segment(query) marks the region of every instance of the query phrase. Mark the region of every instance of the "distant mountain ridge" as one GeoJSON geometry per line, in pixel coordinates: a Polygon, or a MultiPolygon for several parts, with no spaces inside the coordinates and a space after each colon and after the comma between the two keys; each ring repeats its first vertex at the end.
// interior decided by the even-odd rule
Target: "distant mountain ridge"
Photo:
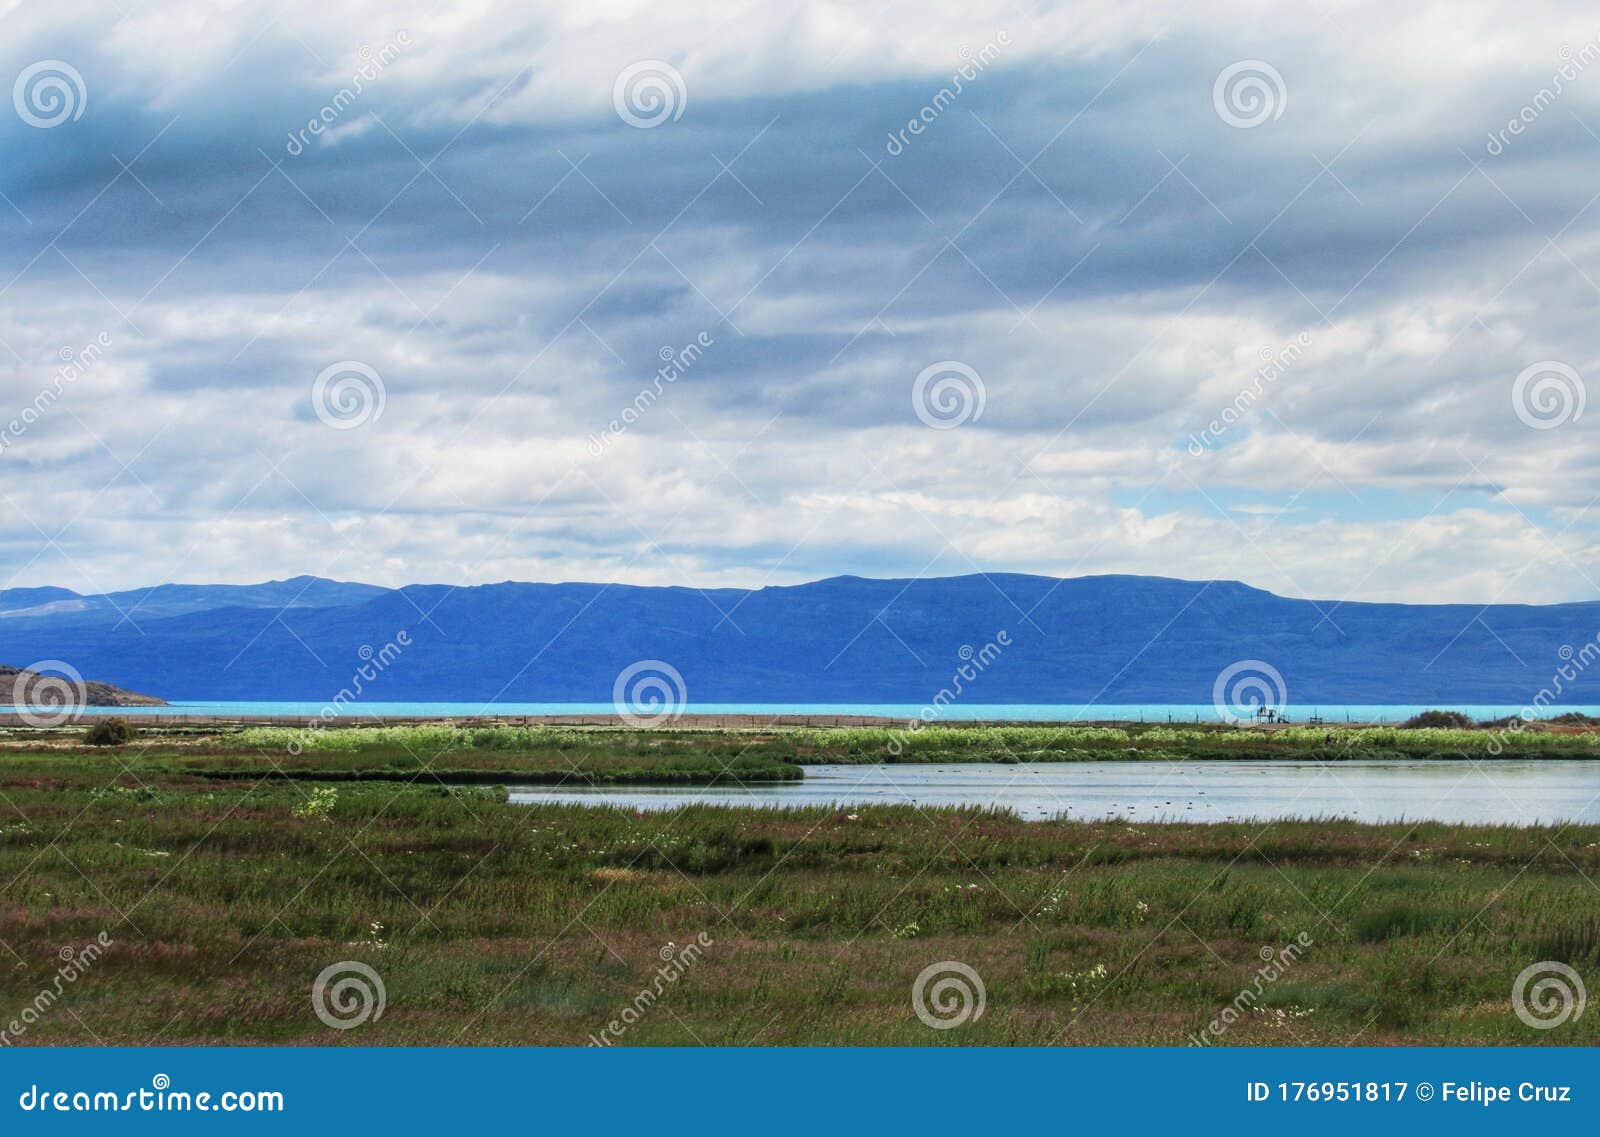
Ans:
{"type": "Polygon", "coordinates": [[[964,669],[962,703],[1210,703],[1218,676],[1236,662],[1262,661],[1281,675],[1290,703],[1529,703],[1544,689],[1553,704],[1600,703],[1600,683],[1579,665],[1600,629],[1600,602],[1547,605],[1413,605],[1287,599],[1234,581],[1199,582],[1136,576],[1058,578],[998,573],[914,581],[837,577],[800,585],[757,589],[652,587],[592,583],[376,586],[303,577],[248,586],[169,585],[92,597],[52,588],[0,590],[0,657],[20,663],[60,658],[87,675],[172,700],[329,700],[356,681],[369,701],[610,701],[618,674],[640,660],[663,660],[680,674],[690,702],[928,703],[964,669]],[[977,669],[967,657],[993,642],[999,649],[977,669]]]}
{"type": "Polygon", "coordinates": [[[64,588],[49,587],[0,590],[0,618],[82,616],[97,618],[113,614],[118,620],[179,615],[222,607],[333,607],[368,599],[390,590],[376,586],[333,581],[309,576],[252,585],[190,585],[168,584],[88,597],[64,588]]]}

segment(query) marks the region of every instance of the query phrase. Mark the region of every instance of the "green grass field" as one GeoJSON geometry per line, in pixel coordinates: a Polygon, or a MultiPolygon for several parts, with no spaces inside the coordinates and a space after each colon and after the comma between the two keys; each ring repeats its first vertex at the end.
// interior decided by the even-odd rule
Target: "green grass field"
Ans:
{"type": "MultiPolygon", "coordinates": [[[[1199,1034],[1218,1044],[1596,1044],[1600,1016],[1533,1030],[1512,1013],[1512,984],[1526,966],[1547,960],[1600,976],[1600,827],[1483,828],[1307,822],[1201,825],[1021,821],[1005,813],[884,806],[842,812],[695,808],[657,815],[570,806],[510,806],[499,788],[466,780],[677,780],[795,776],[808,762],[873,760],[891,732],[876,730],[701,733],[510,728],[470,731],[433,727],[321,732],[298,743],[275,730],[147,735],[122,748],[86,749],[78,732],[0,732],[0,1042],[26,1044],[606,1044],[1183,1045],[1199,1034]],[[384,985],[384,1012],[351,1029],[330,1029],[313,1010],[312,983],[325,968],[351,960],[371,967],[384,985]],[[928,1027],[913,1008],[913,985],[926,967],[955,961],[972,969],[984,987],[984,1012],[951,1030],[928,1027]]],[[[901,759],[1064,760],[1085,757],[1304,755],[1309,752],[1435,754],[1484,745],[1483,732],[1375,731],[1326,745],[1323,733],[1024,727],[917,731],[901,759]]],[[[1593,755],[1592,736],[1524,733],[1509,740],[1529,757],[1593,755]]]]}

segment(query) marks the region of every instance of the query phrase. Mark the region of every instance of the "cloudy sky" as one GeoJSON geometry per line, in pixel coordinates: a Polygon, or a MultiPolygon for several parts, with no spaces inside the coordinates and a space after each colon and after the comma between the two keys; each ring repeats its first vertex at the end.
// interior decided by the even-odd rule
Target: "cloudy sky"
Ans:
{"type": "Polygon", "coordinates": [[[1600,22],[1591,5],[1309,4],[1292,20],[1273,4],[779,3],[19,3],[0,0],[0,76],[12,89],[0,133],[0,586],[56,584],[94,592],[173,580],[242,582],[307,573],[379,583],[582,580],[760,586],[841,574],[908,576],[1003,571],[1225,577],[1309,598],[1547,602],[1599,598],[1596,426],[1583,383],[1600,375],[1600,22]]]}

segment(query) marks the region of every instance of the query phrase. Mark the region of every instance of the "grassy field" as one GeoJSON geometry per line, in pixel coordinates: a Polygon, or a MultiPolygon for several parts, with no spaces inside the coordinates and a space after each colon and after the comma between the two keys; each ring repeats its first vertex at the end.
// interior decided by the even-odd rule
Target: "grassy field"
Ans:
{"type": "MultiPolygon", "coordinates": [[[[419,762],[444,763],[458,769],[490,768],[500,759],[514,759],[507,772],[568,775],[575,764],[594,776],[607,772],[618,780],[643,780],[660,771],[667,757],[718,773],[737,757],[751,766],[863,762],[1014,762],[1128,759],[1291,759],[1329,761],[1383,758],[1465,759],[1499,755],[1535,758],[1600,758],[1600,726],[1540,726],[1523,729],[1409,729],[1391,726],[1235,728],[1220,725],[966,724],[864,727],[646,731],[595,727],[427,724],[379,727],[302,729],[288,727],[212,728],[190,727],[145,731],[127,752],[149,762],[199,760],[194,768],[213,769],[225,758],[234,769],[415,769],[419,762]]],[[[80,747],[82,728],[30,731],[0,727],[0,747],[80,747]]]]}
{"type": "MultiPolygon", "coordinates": [[[[661,815],[567,806],[509,806],[498,786],[457,784],[469,778],[601,780],[791,777],[808,762],[871,759],[890,733],[875,729],[774,734],[400,728],[389,731],[170,733],[103,750],[82,747],[79,733],[0,731],[0,1043],[30,1044],[910,1044],[1299,1044],[1389,1043],[1596,1044],[1600,1015],[1536,1031],[1512,1013],[1512,982],[1530,963],[1558,961],[1593,979],[1600,971],[1600,827],[1529,829],[1301,822],[1193,825],[1021,821],[1005,813],[884,806],[846,812],[690,809],[661,815]],[[384,985],[384,1012],[351,1029],[331,1029],[314,1013],[312,983],[331,964],[367,965],[384,985]],[[926,967],[955,962],[971,969],[984,986],[984,1012],[953,1029],[932,1029],[915,1012],[912,987],[926,967]]],[[[1381,732],[1325,744],[1324,733],[1020,728],[916,732],[902,759],[1067,760],[1080,757],[1428,754],[1484,747],[1483,732],[1381,732]]],[[[1590,756],[1590,735],[1524,733],[1506,749],[1531,756],[1590,756]]],[[[925,991],[933,1019],[954,988],[925,991]]]]}

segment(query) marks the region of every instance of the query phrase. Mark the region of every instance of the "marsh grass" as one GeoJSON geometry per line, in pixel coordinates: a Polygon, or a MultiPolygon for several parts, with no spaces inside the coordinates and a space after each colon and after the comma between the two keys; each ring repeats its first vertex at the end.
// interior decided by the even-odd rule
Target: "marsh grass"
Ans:
{"type": "MultiPolygon", "coordinates": [[[[839,811],[691,808],[664,814],[565,805],[511,806],[496,786],[443,784],[431,771],[581,770],[591,774],[725,767],[744,757],[770,767],[869,744],[828,735],[577,732],[581,737],[491,735],[491,744],[413,753],[420,736],[389,736],[290,755],[214,735],[147,739],[113,754],[39,741],[0,750],[0,790],[12,807],[0,822],[0,927],[15,955],[0,972],[0,1027],[36,994],[62,948],[108,931],[115,943],[55,1012],[30,1028],[26,1043],[582,1044],[656,975],[663,946],[707,933],[715,944],[624,1037],[621,1044],[1182,1044],[1252,982],[1263,956],[1305,932],[1313,944],[1226,1037],[1228,1044],[1594,1044],[1600,1037],[1592,1014],[1549,1032],[1529,1031],[1510,1010],[1511,981],[1528,963],[1552,958],[1582,969],[1600,966],[1592,877],[1600,876],[1600,827],[1365,826],[1331,819],[1201,825],[1023,821],[1007,812],[889,805],[839,811]],[[353,958],[376,968],[388,986],[385,1016],[353,1032],[329,1032],[311,1012],[310,981],[325,965],[353,958]],[[957,1031],[930,1032],[911,1011],[910,984],[925,965],[959,959],[978,970],[988,990],[987,1014],[957,1031]],[[361,771],[394,771],[401,780],[360,780],[361,771]]],[[[1074,736],[1073,750],[1126,747],[1137,732],[1074,736]]]]}
{"type": "Polygon", "coordinates": [[[1329,762],[1395,758],[1465,761],[1494,757],[1600,759],[1600,732],[1579,727],[1525,729],[1304,726],[1267,729],[1215,725],[947,724],[837,728],[691,729],[644,731],[593,727],[418,724],[380,727],[330,727],[312,730],[260,726],[190,743],[186,749],[309,755],[328,763],[341,754],[352,760],[385,755],[431,761],[461,758],[460,766],[488,766],[492,754],[563,765],[593,759],[597,768],[640,771],[658,768],[669,755],[705,766],[733,761],[778,766],[836,763],[1015,762],[1135,760],[1284,759],[1329,762]]]}

